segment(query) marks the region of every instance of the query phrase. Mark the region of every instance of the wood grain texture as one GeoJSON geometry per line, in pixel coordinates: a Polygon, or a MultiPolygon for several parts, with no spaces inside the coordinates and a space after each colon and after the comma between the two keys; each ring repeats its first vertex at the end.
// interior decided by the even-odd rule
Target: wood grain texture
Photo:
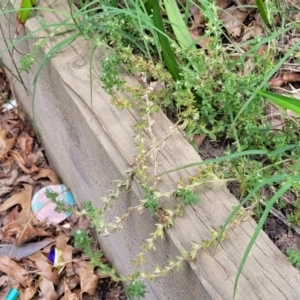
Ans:
{"type": "MultiPolygon", "coordinates": [[[[43,70],[39,78],[34,105],[35,117],[39,132],[51,162],[65,183],[72,191],[79,205],[85,199],[91,200],[95,206],[101,206],[102,197],[115,187],[114,180],[124,178],[124,173],[133,163],[136,150],[133,138],[136,134],[134,126],[139,119],[138,113],[133,110],[120,111],[110,104],[110,97],[104,92],[95,75],[93,87],[93,106],[90,102],[89,57],[90,43],[80,38],[57,54],[43,70]]],[[[233,285],[239,263],[256,226],[255,222],[251,219],[230,231],[228,237],[215,254],[208,250],[200,251],[196,260],[187,262],[179,272],[173,271],[166,277],[147,284],[148,292],[145,299],[170,299],[174,300],[207,299],[232,299],[233,285]]],[[[166,233],[166,240],[157,242],[157,251],[149,253],[146,271],[154,270],[155,265],[165,265],[167,259],[178,255],[183,248],[190,248],[191,240],[199,242],[209,237],[209,228],[219,228],[238,201],[225,188],[215,183],[212,189],[200,189],[201,204],[187,208],[183,217],[177,220],[176,225],[166,233]]],[[[273,244],[265,234],[261,233],[251,252],[240,279],[236,299],[283,299],[296,300],[300,299],[300,273],[290,265],[284,256],[273,244]]],[[[101,246],[108,260],[117,267],[119,273],[126,274],[134,270],[130,262],[140,250],[140,246],[153,230],[155,225],[155,219],[146,213],[141,215],[133,213],[124,227],[123,231],[107,237],[99,236],[101,246]]],[[[158,153],[159,173],[192,162],[199,161],[199,156],[179,131],[175,131],[158,153]]],[[[143,193],[135,182],[130,191],[121,195],[121,199],[110,213],[110,217],[123,214],[129,206],[137,205],[143,193]]],[[[67,36],[62,35],[52,39],[41,49],[38,60],[29,73],[21,75],[29,91],[33,91],[33,80],[42,57],[55,45],[67,36]]],[[[37,18],[31,18],[26,25],[25,34],[39,29],[39,20],[55,23],[63,19],[62,15],[44,12],[37,18]]],[[[186,177],[195,173],[195,167],[176,173],[172,173],[158,184],[161,189],[167,191],[174,188],[180,177],[186,177]]],[[[155,122],[153,130],[158,140],[166,136],[172,123],[160,112],[154,116],[155,122]]],[[[22,86],[18,82],[15,86],[19,100],[32,118],[32,96],[25,93],[22,86]]],[[[6,18],[0,15],[1,26],[4,30],[4,37],[9,42],[8,28],[14,29],[14,25],[6,18]]],[[[22,54],[31,51],[34,40],[26,40],[16,46],[22,54]]],[[[97,51],[93,61],[94,74],[99,72],[100,61],[106,54],[102,51],[97,51]]],[[[64,0],[54,1],[51,7],[60,10],[68,10],[64,0]]],[[[6,64],[10,66],[10,58],[7,52],[3,57],[6,64]]],[[[5,47],[4,38],[0,38],[1,52],[5,47]]],[[[50,5],[49,1],[41,1],[40,5],[50,5]]],[[[21,57],[16,50],[16,61],[21,57]]],[[[166,201],[165,206],[172,205],[166,201]]],[[[6,0],[0,0],[3,5],[6,0]]]]}

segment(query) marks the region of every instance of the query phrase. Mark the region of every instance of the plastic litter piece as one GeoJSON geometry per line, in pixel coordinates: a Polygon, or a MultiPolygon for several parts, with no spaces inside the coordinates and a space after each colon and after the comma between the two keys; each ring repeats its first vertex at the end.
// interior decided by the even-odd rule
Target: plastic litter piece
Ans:
{"type": "Polygon", "coordinates": [[[60,249],[53,247],[50,251],[48,258],[56,269],[58,270],[58,274],[60,274],[63,270],[65,266],[65,264],[62,254],[63,256],[63,252],[60,249]]]}
{"type": "Polygon", "coordinates": [[[57,206],[45,195],[46,190],[48,189],[54,192],[58,193],[57,200],[61,201],[66,204],[70,206],[74,206],[74,199],[72,194],[63,183],[60,185],[53,185],[45,187],[40,190],[33,196],[32,203],[32,209],[38,220],[42,222],[47,219],[49,223],[53,223],[58,224],[60,223],[71,215],[71,213],[60,212],[56,211],[57,206]]]}
{"type": "Polygon", "coordinates": [[[63,266],[64,264],[64,260],[62,256],[63,252],[59,249],[54,247],[55,248],[52,248],[48,256],[49,261],[50,260],[53,265],[53,267],[59,268],[63,266]]]}
{"type": "Polygon", "coordinates": [[[19,295],[19,291],[16,289],[14,288],[13,287],[7,295],[5,299],[6,300],[15,300],[17,299],[19,295]]]}
{"type": "Polygon", "coordinates": [[[3,104],[2,107],[2,112],[6,112],[13,109],[17,107],[18,105],[17,101],[14,99],[13,99],[8,102],[3,104]]]}

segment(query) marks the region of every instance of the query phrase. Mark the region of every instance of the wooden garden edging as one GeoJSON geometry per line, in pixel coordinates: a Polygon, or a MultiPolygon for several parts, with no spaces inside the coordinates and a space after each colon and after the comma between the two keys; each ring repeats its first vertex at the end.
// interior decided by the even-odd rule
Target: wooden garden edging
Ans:
{"type": "MultiPolygon", "coordinates": [[[[63,180],[73,193],[78,203],[88,199],[96,206],[101,204],[101,198],[115,188],[115,180],[124,178],[124,172],[133,164],[136,151],[134,141],[135,131],[134,126],[138,119],[138,114],[132,110],[120,111],[110,104],[110,98],[103,90],[97,78],[93,82],[93,102],[91,110],[89,71],[89,43],[80,38],[57,54],[44,69],[39,77],[34,106],[36,124],[51,163],[63,180]]],[[[180,271],[172,271],[166,278],[160,278],[155,282],[148,282],[146,299],[190,300],[195,299],[232,299],[234,281],[241,258],[257,224],[251,219],[229,232],[228,236],[215,253],[209,250],[200,251],[195,261],[186,262],[180,271]]],[[[166,233],[166,239],[157,243],[157,250],[147,255],[148,263],[144,270],[153,271],[156,265],[166,265],[166,260],[180,254],[180,250],[186,248],[190,249],[191,241],[199,242],[209,238],[209,229],[221,226],[235,205],[239,204],[234,196],[224,187],[215,184],[212,189],[202,189],[200,195],[202,200],[199,205],[186,208],[184,216],[176,220],[175,226],[166,233]]],[[[300,273],[290,265],[284,256],[274,245],[263,231],[259,236],[249,256],[240,279],[235,300],[276,299],[300,300],[300,273]]],[[[131,261],[140,250],[141,244],[155,228],[155,218],[146,213],[142,214],[133,213],[125,224],[123,231],[111,235],[107,237],[99,236],[101,247],[109,261],[116,266],[119,274],[127,274],[133,271],[131,261]]],[[[199,161],[199,157],[191,145],[185,140],[180,132],[176,131],[167,140],[164,147],[157,153],[161,172],[193,162],[199,161]]],[[[111,219],[126,212],[127,207],[138,205],[142,192],[135,182],[128,193],[122,194],[121,199],[110,213],[111,219]]],[[[158,186],[166,190],[174,189],[179,179],[195,173],[197,169],[192,168],[165,176],[158,186]]],[[[157,139],[161,139],[169,132],[170,120],[161,112],[154,116],[155,122],[153,131],[157,139]]],[[[15,88],[18,97],[27,113],[32,117],[32,97],[30,93],[26,94],[21,84],[16,83],[15,88]]],[[[9,24],[8,17],[0,16],[0,20],[6,40],[9,44],[15,27],[15,20],[11,15],[9,24]]],[[[21,75],[26,86],[32,93],[34,77],[41,59],[38,59],[31,71],[21,75]]],[[[30,52],[35,41],[27,40],[19,44],[15,53],[16,62],[21,58],[20,53],[24,54],[30,52]]],[[[48,6],[53,2],[52,9],[69,10],[65,0],[56,1],[40,1],[42,6],[48,6]]],[[[41,19],[50,23],[59,22],[62,16],[43,11],[41,19]]],[[[37,18],[31,18],[26,24],[25,32],[33,31],[39,28],[37,18]]],[[[50,40],[42,49],[42,56],[54,45],[66,36],[60,36],[50,40]]],[[[95,55],[93,62],[93,70],[99,70],[99,61],[105,54],[100,52],[95,55]]],[[[6,65],[11,66],[10,54],[6,52],[2,57],[6,65]]],[[[1,51],[7,47],[2,37],[0,43],[1,51]]],[[[2,7],[7,0],[0,0],[2,7]]]]}

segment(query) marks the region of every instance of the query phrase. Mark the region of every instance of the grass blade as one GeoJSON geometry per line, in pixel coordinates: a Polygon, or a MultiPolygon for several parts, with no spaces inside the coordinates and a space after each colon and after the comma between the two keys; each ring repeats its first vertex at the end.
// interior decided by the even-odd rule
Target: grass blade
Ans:
{"type": "Polygon", "coordinates": [[[222,227],[220,233],[219,238],[216,245],[215,249],[216,251],[216,249],[220,243],[224,232],[231,221],[235,215],[240,209],[243,206],[248,202],[251,197],[255,195],[256,191],[257,192],[263,187],[269,184],[276,182],[278,183],[286,178],[286,175],[284,174],[278,174],[280,175],[275,175],[268,178],[258,184],[247,196],[247,197],[242,200],[232,211],[222,227]]]}
{"type": "Polygon", "coordinates": [[[257,6],[260,14],[265,24],[269,27],[271,27],[271,24],[269,20],[267,10],[265,5],[262,0],[255,0],[257,6]]]}
{"type": "Polygon", "coordinates": [[[268,202],[262,215],[260,219],[253,235],[246,249],[240,264],[238,268],[238,271],[235,279],[234,288],[233,298],[235,297],[237,288],[238,281],[249,254],[251,249],[255,242],[257,238],[259,233],[262,228],[271,209],[275,202],[292,186],[292,182],[288,181],[278,190],[268,202]]]}
{"type": "Polygon", "coordinates": [[[180,170],[185,169],[192,167],[204,165],[207,165],[211,163],[216,163],[236,158],[243,156],[252,155],[267,155],[267,151],[263,150],[249,150],[241,152],[219,157],[214,159],[210,159],[203,161],[193,163],[182,166],[159,174],[154,177],[160,177],[164,175],[172,173],[180,170]]]}
{"type": "Polygon", "coordinates": [[[300,101],[294,98],[289,97],[282,95],[281,95],[274,93],[262,91],[259,91],[258,93],[266,98],[270,101],[280,106],[285,109],[288,109],[298,114],[300,114],[300,101]]]}
{"type": "Polygon", "coordinates": [[[154,0],[153,3],[153,21],[158,30],[157,32],[159,41],[162,49],[163,58],[164,58],[166,65],[174,80],[179,80],[181,76],[180,75],[179,67],[175,58],[175,56],[165,32],[159,4],[159,0],[154,0]]]}
{"type": "Polygon", "coordinates": [[[194,44],[194,42],[192,39],[185,23],[175,0],[164,0],[164,3],[166,11],[168,16],[168,20],[169,20],[177,40],[180,46],[183,50],[190,47],[190,46],[194,44]]]}

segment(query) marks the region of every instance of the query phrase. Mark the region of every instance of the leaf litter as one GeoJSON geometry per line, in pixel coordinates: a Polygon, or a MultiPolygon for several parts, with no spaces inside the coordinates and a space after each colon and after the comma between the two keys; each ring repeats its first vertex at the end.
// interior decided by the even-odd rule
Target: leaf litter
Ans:
{"type": "Polygon", "coordinates": [[[4,71],[0,67],[0,204],[0,299],[5,299],[11,288],[16,288],[20,292],[19,299],[23,300],[38,299],[52,300],[61,299],[75,300],[84,299],[127,299],[122,286],[118,283],[114,282],[108,277],[103,278],[89,263],[81,251],[73,246],[72,230],[90,230],[90,223],[87,217],[72,215],[60,224],[56,224],[38,221],[31,209],[32,197],[37,191],[46,186],[61,184],[60,180],[57,174],[50,167],[44,155],[45,151],[37,138],[27,118],[19,106],[7,104],[10,94],[10,89],[4,71]],[[59,259],[53,263],[49,259],[50,252],[55,250],[58,255],[59,259]]]}

